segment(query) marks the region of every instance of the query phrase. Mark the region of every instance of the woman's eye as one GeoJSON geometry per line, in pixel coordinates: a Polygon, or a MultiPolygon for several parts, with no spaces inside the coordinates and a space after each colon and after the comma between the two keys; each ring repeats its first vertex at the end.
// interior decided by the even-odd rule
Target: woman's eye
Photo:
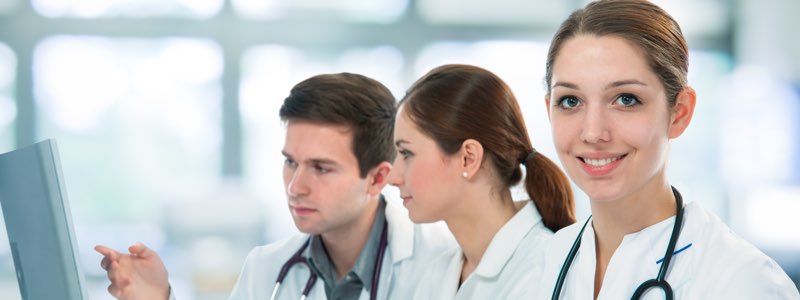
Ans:
{"type": "Polygon", "coordinates": [[[569,109],[577,107],[580,103],[580,100],[573,96],[565,96],[560,98],[559,103],[558,101],[557,106],[563,109],[569,109]]]}
{"type": "Polygon", "coordinates": [[[623,106],[628,107],[634,106],[640,104],[640,102],[636,96],[629,94],[623,94],[619,96],[618,96],[615,102],[623,106]]]}
{"type": "Polygon", "coordinates": [[[406,150],[398,150],[398,153],[405,159],[409,158],[412,154],[410,151],[406,150]]]}

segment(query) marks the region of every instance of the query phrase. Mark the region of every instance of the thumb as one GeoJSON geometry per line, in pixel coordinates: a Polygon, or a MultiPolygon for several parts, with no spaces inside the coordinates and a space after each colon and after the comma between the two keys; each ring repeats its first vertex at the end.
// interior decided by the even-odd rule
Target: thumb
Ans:
{"type": "Polygon", "coordinates": [[[154,251],[150,249],[142,243],[138,242],[128,248],[129,251],[131,255],[136,256],[142,258],[147,258],[152,256],[156,254],[154,251]]]}

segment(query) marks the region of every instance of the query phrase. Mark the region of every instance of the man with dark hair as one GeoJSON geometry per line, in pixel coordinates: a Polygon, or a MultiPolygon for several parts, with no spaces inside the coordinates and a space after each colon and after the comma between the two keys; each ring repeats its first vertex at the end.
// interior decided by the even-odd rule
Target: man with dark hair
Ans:
{"type": "MultiPolygon", "coordinates": [[[[411,299],[421,273],[439,254],[456,246],[454,239],[441,224],[417,225],[411,223],[404,208],[386,200],[381,195],[396,152],[393,143],[395,100],[388,89],[375,80],[356,74],[341,73],[318,75],[302,81],[293,88],[280,109],[280,116],[287,127],[283,152],[286,160],[282,171],[289,208],[296,226],[302,234],[251,250],[230,299],[299,299],[303,294],[309,299],[411,299]]],[[[123,254],[103,246],[95,247],[104,257],[101,263],[111,281],[109,292],[117,298],[167,299],[171,294],[165,269],[157,254],[138,243],[129,249],[131,254],[123,254]]]]}

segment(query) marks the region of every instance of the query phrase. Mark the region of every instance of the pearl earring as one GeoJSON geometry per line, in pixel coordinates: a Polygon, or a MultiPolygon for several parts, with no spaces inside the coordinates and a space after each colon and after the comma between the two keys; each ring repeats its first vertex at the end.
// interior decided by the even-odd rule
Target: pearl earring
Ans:
{"type": "Polygon", "coordinates": [[[468,176],[469,175],[467,171],[465,171],[462,173],[462,177],[467,178],[468,176]]]}

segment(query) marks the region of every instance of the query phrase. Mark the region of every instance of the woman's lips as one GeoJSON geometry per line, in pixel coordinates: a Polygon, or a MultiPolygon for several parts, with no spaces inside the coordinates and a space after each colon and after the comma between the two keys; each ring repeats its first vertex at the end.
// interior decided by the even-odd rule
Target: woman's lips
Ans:
{"type": "Polygon", "coordinates": [[[581,166],[585,172],[592,176],[602,176],[607,175],[617,168],[628,154],[623,155],[611,156],[592,156],[591,158],[588,156],[578,156],[578,160],[581,162],[581,166]]]}

